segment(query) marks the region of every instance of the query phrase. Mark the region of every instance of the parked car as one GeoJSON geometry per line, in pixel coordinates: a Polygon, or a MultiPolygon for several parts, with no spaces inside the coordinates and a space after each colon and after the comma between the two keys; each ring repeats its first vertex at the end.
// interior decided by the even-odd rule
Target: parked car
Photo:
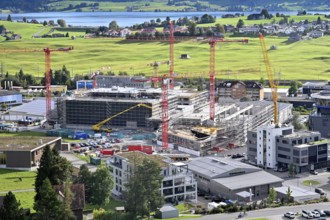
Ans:
{"type": "Polygon", "coordinates": [[[311,170],[310,173],[314,175],[318,175],[318,172],[315,170],[311,170]]]}
{"type": "Polygon", "coordinates": [[[323,189],[319,188],[315,188],[315,192],[321,195],[325,195],[325,193],[323,189]]]}
{"type": "Polygon", "coordinates": [[[288,168],[284,167],[281,167],[279,168],[278,169],[279,172],[284,172],[288,171],[288,168]]]}
{"type": "Polygon", "coordinates": [[[319,218],[320,217],[320,213],[316,211],[313,211],[311,212],[314,218],[319,218]]]}
{"type": "Polygon", "coordinates": [[[314,217],[314,216],[311,211],[307,210],[302,210],[302,216],[305,218],[309,219],[313,219],[314,217]]]}
{"type": "Polygon", "coordinates": [[[323,210],[315,209],[314,211],[319,213],[321,217],[327,216],[326,215],[326,214],[323,210]]]}
{"type": "Polygon", "coordinates": [[[330,210],[324,210],[324,213],[327,215],[325,216],[330,216],[330,210]]]}
{"type": "Polygon", "coordinates": [[[295,214],[292,212],[288,212],[284,214],[284,217],[291,219],[294,219],[295,218],[295,214]]]}

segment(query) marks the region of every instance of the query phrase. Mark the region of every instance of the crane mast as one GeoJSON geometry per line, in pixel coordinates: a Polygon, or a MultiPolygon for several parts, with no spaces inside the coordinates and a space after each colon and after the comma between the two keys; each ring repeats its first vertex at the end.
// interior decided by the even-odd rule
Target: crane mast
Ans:
{"type": "Polygon", "coordinates": [[[278,114],[278,105],[277,98],[278,100],[277,91],[277,84],[275,81],[274,73],[272,70],[271,66],[270,61],[266,47],[264,37],[262,33],[260,33],[259,36],[260,42],[262,49],[263,56],[266,70],[268,76],[269,82],[271,89],[274,107],[274,122],[275,126],[277,126],[279,125],[278,114]]]}
{"type": "Polygon", "coordinates": [[[174,40],[175,42],[174,33],[174,25],[172,20],[170,23],[170,80],[171,78],[170,85],[170,89],[173,90],[174,88],[174,76],[175,78],[174,73],[174,40]]]}

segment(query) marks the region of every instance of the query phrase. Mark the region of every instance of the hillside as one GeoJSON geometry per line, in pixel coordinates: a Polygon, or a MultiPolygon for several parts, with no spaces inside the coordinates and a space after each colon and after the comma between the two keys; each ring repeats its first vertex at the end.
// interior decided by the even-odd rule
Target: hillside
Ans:
{"type": "Polygon", "coordinates": [[[145,0],[83,0],[28,0],[30,1],[22,0],[14,0],[12,1],[0,1],[0,9],[4,11],[19,12],[30,12],[53,11],[204,11],[217,10],[240,11],[260,10],[262,8],[266,8],[273,11],[298,10],[304,9],[307,10],[330,10],[330,2],[327,0],[260,0],[202,0],[199,1],[195,0],[190,1],[184,0],[155,0],[151,1],[145,0]]]}

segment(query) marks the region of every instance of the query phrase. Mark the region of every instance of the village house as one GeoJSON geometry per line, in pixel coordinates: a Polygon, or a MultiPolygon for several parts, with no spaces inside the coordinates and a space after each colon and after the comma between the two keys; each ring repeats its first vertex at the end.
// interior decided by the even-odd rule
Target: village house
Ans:
{"type": "Polygon", "coordinates": [[[318,31],[313,31],[308,33],[308,36],[312,38],[319,38],[324,36],[324,32],[322,31],[320,31],[316,30],[318,31]]]}

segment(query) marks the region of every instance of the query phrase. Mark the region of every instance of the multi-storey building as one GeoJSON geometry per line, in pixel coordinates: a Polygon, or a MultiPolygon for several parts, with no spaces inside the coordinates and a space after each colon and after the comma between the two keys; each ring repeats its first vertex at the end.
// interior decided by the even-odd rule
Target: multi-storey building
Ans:
{"type": "Polygon", "coordinates": [[[160,186],[160,191],[161,195],[165,198],[165,202],[178,202],[188,200],[195,202],[197,202],[197,183],[195,180],[192,172],[188,170],[188,165],[181,162],[171,162],[171,159],[167,157],[158,155],[150,155],[137,151],[129,152],[121,153],[114,155],[108,164],[112,167],[112,175],[115,182],[112,193],[120,198],[125,190],[125,185],[129,180],[131,171],[137,164],[141,162],[146,158],[155,161],[160,164],[161,170],[161,175],[163,176],[163,180],[160,186]]]}
{"type": "Polygon", "coordinates": [[[330,138],[330,90],[324,90],[318,93],[311,94],[311,96],[315,101],[315,110],[310,114],[309,119],[309,126],[310,130],[317,131],[321,133],[322,137],[326,138],[330,138]]]}
{"type": "Polygon", "coordinates": [[[322,139],[319,132],[302,131],[294,132],[293,127],[288,127],[276,128],[273,126],[261,126],[255,131],[248,131],[247,152],[247,156],[249,161],[255,164],[270,168],[283,169],[289,168],[290,164],[294,164],[297,172],[302,172],[328,166],[327,165],[328,157],[328,151],[330,140],[322,139]]]}
{"type": "Polygon", "coordinates": [[[227,81],[219,83],[217,87],[219,97],[238,99],[246,98],[250,100],[256,101],[265,99],[264,98],[264,94],[263,87],[261,84],[251,81],[241,81],[235,80],[237,81],[227,81]]]}
{"type": "Polygon", "coordinates": [[[151,86],[151,82],[150,78],[148,78],[140,76],[117,76],[103,75],[99,75],[97,76],[96,77],[96,84],[97,88],[112,88],[113,86],[122,87],[145,88],[150,88],[151,86]]]}

